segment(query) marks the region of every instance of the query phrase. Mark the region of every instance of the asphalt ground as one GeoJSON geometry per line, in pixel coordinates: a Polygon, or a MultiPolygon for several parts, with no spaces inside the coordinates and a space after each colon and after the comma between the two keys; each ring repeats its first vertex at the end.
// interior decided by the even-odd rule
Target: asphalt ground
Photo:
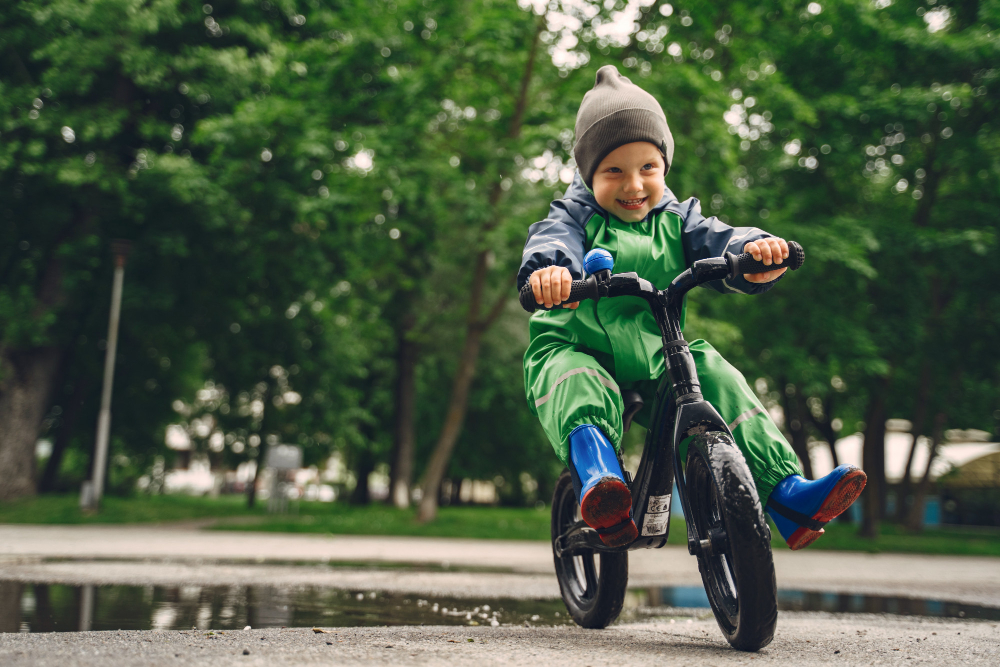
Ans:
{"type": "MultiPolygon", "coordinates": [[[[213,632],[207,630],[0,634],[0,665],[78,667],[117,665],[447,665],[567,664],[584,665],[659,665],[856,664],[1000,665],[1000,631],[997,622],[887,615],[780,612],[775,642],[756,654],[739,653],[727,646],[709,611],[665,610],[666,614],[687,614],[620,623],[600,632],[564,626],[326,628],[325,633],[301,628],[213,632]]],[[[296,535],[214,532],[174,526],[20,526],[0,525],[0,579],[71,584],[240,584],[330,587],[477,598],[495,597],[550,598],[558,595],[548,543],[413,538],[296,535]]],[[[1000,607],[1000,559],[811,551],[774,552],[779,588],[944,599],[1000,607]]],[[[631,553],[631,587],[700,585],[696,562],[681,548],[631,553]]]]}
{"type": "Polygon", "coordinates": [[[214,632],[206,631],[136,631],[0,635],[0,664],[10,667],[200,666],[274,666],[291,667],[321,665],[581,665],[598,666],[647,665],[845,665],[1000,665],[1000,630],[995,622],[953,621],[910,617],[782,612],[774,641],[758,653],[740,653],[726,645],[713,618],[679,618],[618,625],[599,631],[570,627],[456,627],[330,628],[319,634],[308,628],[214,632]]]}

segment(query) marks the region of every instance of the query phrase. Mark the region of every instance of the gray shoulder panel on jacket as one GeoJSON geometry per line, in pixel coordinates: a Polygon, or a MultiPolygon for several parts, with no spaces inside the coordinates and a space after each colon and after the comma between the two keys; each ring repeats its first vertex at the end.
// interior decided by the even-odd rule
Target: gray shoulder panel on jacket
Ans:
{"type": "Polygon", "coordinates": [[[583,261],[586,239],[586,225],[596,212],[601,210],[577,173],[573,182],[563,198],[553,201],[548,215],[545,219],[530,226],[522,255],[521,265],[517,277],[517,288],[521,288],[534,271],[547,266],[563,266],[569,269],[573,279],[581,279],[583,275],[583,261]]]}
{"type": "MultiPolygon", "coordinates": [[[[743,248],[748,242],[773,236],[755,227],[733,227],[721,221],[715,216],[707,218],[702,214],[699,199],[691,198],[682,202],[675,201],[667,206],[667,210],[678,214],[682,221],[682,240],[687,266],[700,259],[723,256],[727,252],[738,254],[743,252],[743,248]]],[[[705,285],[722,293],[758,294],[768,291],[777,281],[761,284],[751,283],[740,275],[732,279],[714,281],[705,285]]]]}

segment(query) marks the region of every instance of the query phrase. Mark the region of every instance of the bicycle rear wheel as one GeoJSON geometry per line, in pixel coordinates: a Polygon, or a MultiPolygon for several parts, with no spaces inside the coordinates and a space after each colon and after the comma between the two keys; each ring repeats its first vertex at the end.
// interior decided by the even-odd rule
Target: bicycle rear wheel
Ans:
{"type": "Polygon", "coordinates": [[[777,619],[776,582],[770,543],[770,535],[750,472],[740,451],[728,434],[713,432],[697,436],[689,443],[686,471],[686,486],[694,531],[700,546],[698,557],[699,568],[712,609],[719,626],[729,643],[738,650],[756,651],[770,643],[773,637],[777,619]]]}
{"type": "Polygon", "coordinates": [[[566,469],[557,481],[553,498],[551,532],[556,573],[563,601],[571,617],[582,627],[594,629],[605,628],[619,616],[623,606],[628,577],[628,552],[612,553],[599,553],[592,551],[579,555],[556,555],[554,543],[557,538],[581,519],[578,501],[574,490],[570,473],[566,469]]]}

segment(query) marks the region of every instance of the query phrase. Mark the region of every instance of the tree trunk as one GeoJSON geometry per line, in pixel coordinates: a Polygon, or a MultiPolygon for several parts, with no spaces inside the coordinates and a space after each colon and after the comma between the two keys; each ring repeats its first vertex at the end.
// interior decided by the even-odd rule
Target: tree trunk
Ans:
{"type": "Polygon", "coordinates": [[[49,584],[33,584],[33,591],[36,603],[35,620],[31,628],[31,632],[55,632],[55,614],[51,600],[49,584]]]}
{"type": "MultiPolygon", "coordinates": [[[[0,501],[36,494],[35,463],[35,448],[42,420],[47,410],[65,353],[54,346],[23,349],[6,349],[0,344],[0,472],[0,501]]],[[[36,291],[36,302],[31,314],[36,320],[46,316],[65,302],[62,263],[59,252],[65,242],[85,230],[94,218],[87,212],[78,212],[69,224],[62,229],[50,251],[36,291]]]]}
{"type": "Polygon", "coordinates": [[[250,481],[247,490],[247,505],[248,509],[253,509],[255,505],[257,486],[259,479],[265,466],[266,457],[268,445],[267,446],[266,438],[262,438],[258,447],[258,455],[256,459],[256,465],[253,478],[250,481]]]}
{"type": "Polygon", "coordinates": [[[35,450],[42,420],[46,414],[59,366],[59,350],[53,346],[20,351],[5,350],[0,357],[0,470],[3,474],[0,478],[0,502],[33,495],[36,491],[35,450]]]}
{"type": "Polygon", "coordinates": [[[20,631],[20,608],[23,591],[23,583],[15,581],[0,581],[0,633],[16,633],[20,631]]]}
{"type": "Polygon", "coordinates": [[[807,412],[809,419],[820,434],[827,442],[831,455],[834,469],[839,466],[839,457],[836,448],[836,432],[833,427],[832,422],[832,398],[828,397],[823,401],[823,407],[824,413],[822,419],[818,419],[812,415],[811,411],[807,412]]]}
{"type": "Polygon", "coordinates": [[[800,391],[795,385],[788,383],[783,377],[781,381],[784,388],[781,393],[786,425],[790,435],[790,444],[802,463],[804,475],[807,479],[813,479],[813,473],[808,450],[808,444],[806,426],[805,422],[807,409],[800,391]]]}
{"type": "Polygon", "coordinates": [[[867,415],[863,447],[863,468],[869,478],[864,493],[863,519],[860,531],[861,536],[873,539],[879,535],[879,524],[884,514],[885,474],[885,454],[886,392],[888,388],[888,379],[879,383],[876,394],[873,398],[867,415]]]}
{"type": "Polygon", "coordinates": [[[88,392],[90,384],[86,378],[81,378],[74,386],[72,395],[66,403],[61,422],[53,443],[52,452],[47,462],[39,483],[39,492],[43,493],[55,491],[64,454],[72,437],[88,392]]]}
{"type": "Polygon", "coordinates": [[[896,521],[902,523],[907,515],[907,501],[912,491],[912,467],[919,441],[923,433],[930,387],[930,366],[926,360],[922,365],[914,414],[911,424],[911,433],[913,440],[908,455],[896,501],[896,521]]]}
{"type": "MultiPolygon", "coordinates": [[[[477,323],[470,323],[452,390],[449,408],[443,427],[424,476],[418,520],[423,523],[436,518],[440,486],[463,425],[467,407],[469,391],[473,380],[484,328],[477,323]]],[[[477,264],[481,265],[476,273],[485,283],[486,267],[486,251],[479,253],[477,264]]],[[[478,311],[478,303],[474,303],[475,311],[478,311]]]]}
{"type": "Polygon", "coordinates": [[[935,415],[933,430],[931,450],[929,454],[926,468],[914,495],[914,499],[906,518],[905,524],[906,528],[912,531],[921,531],[924,526],[924,516],[926,496],[931,484],[930,478],[932,465],[937,455],[943,439],[944,426],[947,418],[946,413],[940,412],[935,415]]]}
{"type": "Polygon", "coordinates": [[[368,504],[370,500],[369,476],[374,472],[376,461],[374,454],[366,447],[360,451],[355,472],[357,483],[350,497],[351,504],[361,505],[368,504]]]}
{"type": "MultiPolygon", "coordinates": [[[[454,380],[447,414],[429,464],[424,474],[418,521],[427,522],[436,519],[440,486],[465,419],[469,393],[474,375],[483,336],[502,311],[508,297],[505,292],[496,300],[485,319],[480,318],[489,266],[491,262],[491,252],[481,248],[476,255],[470,292],[465,341],[454,380]]],[[[545,27],[545,20],[537,20],[512,117],[507,134],[507,139],[516,139],[520,134],[528,103],[528,94],[541,35],[545,27]]],[[[500,223],[500,214],[497,207],[503,190],[498,182],[493,185],[489,199],[492,220],[483,227],[480,234],[480,248],[484,237],[500,223]]]]}
{"type": "MultiPolygon", "coordinates": [[[[11,350],[0,346],[0,470],[4,474],[0,478],[0,501],[36,494],[35,463],[35,448],[42,420],[49,407],[49,403],[65,353],[54,346],[11,350]]],[[[65,302],[62,265],[59,253],[63,243],[85,229],[94,217],[80,211],[60,233],[48,256],[38,284],[32,318],[41,319],[65,302]]]]}
{"type": "Polygon", "coordinates": [[[394,445],[390,479],[390,494],[389,501],[399,508],[404,509],[410,506],[410,490],[412,485],[415,444],[415,423],[416,389],[415,373],[417,362],[417,344],[407,336],[413,325],[404,324],[398,337],[397,350],[397,377],[395,399],[394,445]]]}
{"type": "Polygon", "coordinates": [[[265,407],[257,431],[260,441],[258,448],[257,464],[254,472],[254,476],[247,491],[247,503],[248,509],[253,509],[255,504],[258,482],[266,466],[267,456],[269,448],[268,439],[268,434],[278,434],[280,425],[276,423],[275,413],[267,407],[269,399],[274,393],[274,387],[267,380],[267,388],[263,393],[261,399],[265,407]]]}

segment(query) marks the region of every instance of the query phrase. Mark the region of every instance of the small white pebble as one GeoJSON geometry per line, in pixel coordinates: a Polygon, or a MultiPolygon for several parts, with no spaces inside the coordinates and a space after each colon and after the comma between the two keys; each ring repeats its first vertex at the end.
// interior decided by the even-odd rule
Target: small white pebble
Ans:
{"type": "Polygon", "coordinates": [[[244,631],[248,631],[251,630],[251,626],[250,625],[246,625],[243,629],[244,631]]]}
{"type": "Polygon", "coordinates": [[[496,618],[493,618],[493,619],[490,624],[491,624],[491,627],[499,627],[500,624],[496,618]]]}

